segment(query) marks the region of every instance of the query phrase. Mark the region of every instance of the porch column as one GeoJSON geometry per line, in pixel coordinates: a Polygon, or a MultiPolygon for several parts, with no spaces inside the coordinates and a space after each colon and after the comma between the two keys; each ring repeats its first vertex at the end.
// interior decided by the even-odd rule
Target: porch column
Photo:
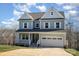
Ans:
{"type": "Polygon", "coordinates": [[[40,21],[40,30],[41,28],[41,19],[40,21]]]}
{"type": "Polygon", "coordinates": [[[29,34],[29,47],[30,45],[31,41],[30,38],[31,40],[30,36],[30,32],[29,34]]]}

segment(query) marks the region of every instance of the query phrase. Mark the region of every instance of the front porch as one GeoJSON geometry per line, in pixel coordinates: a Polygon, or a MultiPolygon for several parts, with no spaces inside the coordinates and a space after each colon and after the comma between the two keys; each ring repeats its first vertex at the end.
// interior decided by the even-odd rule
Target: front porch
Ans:
{"type": "Polygon", "coordinates": [[[29,46],[37,46],[37,43],[39,39],[39,34],[37,33],[17,33],[16,35],[17,39],[16,37],[16,43],[20,45],[29,46]]]}

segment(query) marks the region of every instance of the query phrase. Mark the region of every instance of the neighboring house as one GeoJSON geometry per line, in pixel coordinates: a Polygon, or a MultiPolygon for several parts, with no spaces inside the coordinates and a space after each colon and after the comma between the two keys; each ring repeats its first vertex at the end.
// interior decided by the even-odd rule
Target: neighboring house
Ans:
{"type": "Polygon", "coordinates": [[[47,12],[32,13],[28,13],[26,12],[20,17],[19,22],[19,29],[15,32],[17,32],[16,37],[16,42],[15,40],[16,44],[34,46],[32,45],[47,46],[51,46],[60,47],[64,47],[66,44],[66,32],[64,30],[64,23],[65,19],[64,12],[60,12],[54,9],[50,8],[50,10],[49,8],[47,12]]]}

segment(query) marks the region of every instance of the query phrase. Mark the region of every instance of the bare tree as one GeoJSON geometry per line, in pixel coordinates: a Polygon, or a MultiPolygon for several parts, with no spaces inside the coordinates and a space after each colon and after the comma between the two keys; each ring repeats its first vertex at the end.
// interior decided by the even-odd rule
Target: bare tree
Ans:
{"type": "Polygon", "coordinates": [[[13,45],[15,40],[15,30],[9,29],[4,29],[0,30],[0,44],[4,44],[13,45]]]}

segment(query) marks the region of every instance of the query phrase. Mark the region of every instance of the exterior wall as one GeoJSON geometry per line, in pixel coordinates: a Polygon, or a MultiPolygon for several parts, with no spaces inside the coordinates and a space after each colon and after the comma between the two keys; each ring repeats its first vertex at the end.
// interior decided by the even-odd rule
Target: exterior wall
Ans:
{"type": "MultiPolygon", "coordinates": [[[[50,25],[49,29],[56,29],[54,27],[55,26],[54,22],[61,22],[61,29],[64,29],[64,19],[56,19],[56,20],[40,20],[40,22],[39,21],[36,21],[36,22],[40,23],[40,29],[46,29],[44,28],[44,24],[45,22],[48,22],[50,25]]],[[[33,24],[33,21],[32,20],[21,20],[21,21],[19,21],[19,29],[25,29],[23,28],[23,23],[27,22],[28,23],[28,29],[33,29],[33,26],[35,26],[35,23],[33,24]]],[[[34,28],[36,28],[34,27],[34,28]]]]}
{"type": "Polygon", "coordinates": [[[50,24],[50,29],[56,29],[54,27],[54,25],[55,27],[54,22],[61,22],[61,29],[64,29],[64,19],[59,19],[55,20],[40,20],[41,24],[40,23],[41,27],[40,25],[41,29],[44,29],[44,23],[47,22],[50,24]]]}
{"type": "Polygon", "coordinates": [[[20,20],[19,23],[19,29],[25,29],[23,27],[23,23],[27,22],[28,24],[27,28],[28,26],[28,29],[33,29],[33,21],[31,20],[20,20]]]}

